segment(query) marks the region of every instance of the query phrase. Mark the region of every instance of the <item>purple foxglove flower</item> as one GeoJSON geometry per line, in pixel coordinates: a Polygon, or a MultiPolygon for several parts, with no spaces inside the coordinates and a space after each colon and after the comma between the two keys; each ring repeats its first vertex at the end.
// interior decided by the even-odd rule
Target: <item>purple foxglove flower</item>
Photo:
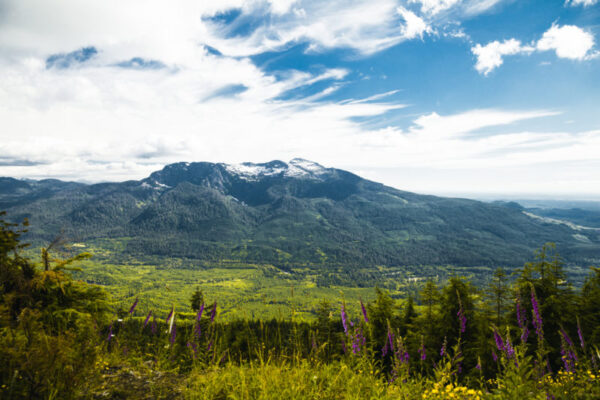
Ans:
{"type": "Polygon", "coordinates": [[[152,314],[152,310],[150,310],[143,324],[143,328],[145,328],[147,325],[152,314]]]}
{"type": "Polygon", "coordinates": [[[543,333],[542,322],[543,322],[540,314],[539,307],[535,293],[535,292],[532,286],[531,293],[532,310],[533,320],[533,324],[536,330],[537,335],[541,339],[543,339],[543,333]]]}
{"type": "Polygon", "coordinates": [[[526,325],[523,329],[520,337],[522,342],[525,343],[526,343],[529,335],[529,329],[526,325]]]}
{"type": "Polygon", "coordinates": [[[382,349],[382,358],[383,358],[387,355],[388,351],[388,341],[386,340],[384,347],[382,349]]]}
{"type": "Polygon", "coordinates": [[[341,318],[344,331],[344,332],[347,336],[348,334],[347,316],[344,303],[342,303],[341,310],[341,318]]]}
{"type": "Polygon", "coordinates": [[[173,306],[165,321],[167,324],[173,315],[174,311],[174,307],[173,306]]]}
{"type": "Polygon", "coordinates": [[[577,331],[580,343],[581,348],[584,349],[585,349],[585,344],[583,335],[582,330],[580,324],[579,317],[577,317],[577,331]]]}
{"type": "Polygon", "coordinates": [[[138,299],[137,296],[134,302],[130,308],[129,313],[129,314],[133,314],[134,311],[137,306],[138,302],[138,299]]]}
{"type": "Polygon", "coordinates": [[[420,357],[421,361],[425,361],[426,359],[426,350],[423,341],[423,339],[421,339],[421,345],[418,351],[420,353],[420,357]]]}
{"type": "Polygon", "coordinates": [[[388,337],[389,347],[390,351],[394,352],[394,342],[393,344],[394,339],[394,335],[390,328],[388,326],[388,337]]]}
{"type": "Polygon", "coordinates": [[[204,303],[202,303],[197,314],[197,321],[201,321],[201,319],[204,309],[204,303]]]}
{"type": "Polygon", "coordinates": [[[352,344],[352,350],[353,354],[358,354],[360,351],[360,339],[357,334],[353,339],[352,344]]]}
{"type": "Polygon", "coordinates": [[[210,322],[213,323],[216,315],[217,309],[217,302],[215,301],[213,305],[210,318],[210,322]]]}
{"type": "Polygon", "coordinates": [[[514,357],[514,347],[513,349],[510,339],[510,337],[507,333],[507,338],[505,344],[505,348],[506,354],[509,359],[514,357]]]}
{"type": "Polygon", "coordinates": [[[445,336],[443,344],[440,351],[440,356],[443,357],[446,353],[447,339],[445,336]]]}
{"type": "Polygon", "coordinates": [[[367,314],[367,311],[362,301],[362,300],[360,301],[361,309],[363,314],[364,322],[366,323],[370,322],[369,321],[367,314]]]}
{"type": "Polygon", "coordinates": [[[569,347],[574,347],[574,345],[572,341],[564,329],[561,326],[560,331],[560,332],[566,343],[569,347]]]}
{"type": "Polygon", "coordinates": [[[504,351],[505,349],[504,344],[502,338],[495,328],[494,331],[494,337],[497,349],[500,351],[504,351]]]}

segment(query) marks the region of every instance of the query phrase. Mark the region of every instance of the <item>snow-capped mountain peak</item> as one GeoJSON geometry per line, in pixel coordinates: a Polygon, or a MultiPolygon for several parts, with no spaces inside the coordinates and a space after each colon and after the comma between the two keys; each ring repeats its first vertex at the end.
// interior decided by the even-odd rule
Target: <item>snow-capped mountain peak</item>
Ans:
{"type": "Polygon", "coordinates": [[[222,164],[229,174],[235,175],[245,180],[257,180],[264,177],[282,176],[287,177],[317,179],[326,172],[326,168],[314,162],[299,158],[294,158],[288,163],[280,161],[273,161],[266,163],[254,163],[246,162],[238,164],[222,164]]]}

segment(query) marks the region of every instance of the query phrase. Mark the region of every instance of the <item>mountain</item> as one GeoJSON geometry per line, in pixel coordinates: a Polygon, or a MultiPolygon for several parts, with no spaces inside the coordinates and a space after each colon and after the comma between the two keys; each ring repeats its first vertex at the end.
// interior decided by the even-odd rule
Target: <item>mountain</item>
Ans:
{"type": "Polygon", "coordinates": [[[120,253],[132,255],[173,256],[212,261],[225,260],[271,263],[280,267],[304,265],[317,268],[358,266],[363,267],[412,265],[518,266],[531,257],[533,251],[547,241],[556,242],[559,250],[568,263],[587,265],[598,262],[600,255],[600,230],[559,223],[532,214],[515,203],[486,203],[472,200],[421,195],[395,189],[342,170],[324,167],[308,160],[295,159],[287,163],[281,162],[229,164],[200,162],[171,164],[141,180],[116,183],[87,184],[49,180],[34,181],[0,178],[0,209],[5,209],[13,221],[28,217],[31,225],[28,240],[43,243],[61,232],[71,241],[115,240],[121,242],[120,253]]]}

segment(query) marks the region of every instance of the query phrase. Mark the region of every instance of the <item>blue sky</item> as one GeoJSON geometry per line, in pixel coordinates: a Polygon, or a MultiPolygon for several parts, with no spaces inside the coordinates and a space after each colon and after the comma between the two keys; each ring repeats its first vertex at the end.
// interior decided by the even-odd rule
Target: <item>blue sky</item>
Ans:
{"type": "Polygon", "coordinates": [[[600,2],[596,0],[539,1],[515,0],[263,0],[183,1],[173,4],[157,1],[66,1],[7,0],[0,2],[0,164],[0,175],[35,178],[50,177],[91,182],[140,178],[167,163],[180,161],[255,162],[301,157],[348,170],[401,189],[444,195],[600,198],[600,2]]]}

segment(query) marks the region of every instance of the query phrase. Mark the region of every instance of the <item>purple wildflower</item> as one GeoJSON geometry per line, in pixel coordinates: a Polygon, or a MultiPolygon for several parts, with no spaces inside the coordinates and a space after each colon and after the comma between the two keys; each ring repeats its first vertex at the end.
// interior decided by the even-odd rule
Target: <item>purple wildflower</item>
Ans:
{"type": "Polygon", "coordinates": [[[198,338],[200,338],[202,334],[201,325],[198,323],[195,328],[195,333],[198,338]]]}
{"type": "Polygon", "coordinates": [[[528,327],[526,326],[525,326],[522,331],[521,336],[521,340],[523,343],[527,342],[528,337],[530,332],[528,327]]]}
{"type": "Polygon", "coordinates": [[[561,356],[561,360],[563,361],[564,368],[566,372],[570,372],[572,371],[571,366],[571,364],[566,350],[564,346],[564,341],[561,346],[561,350],[560,352],[561,356]]]}
{"type": "Polygon", "coordinates": [[[566,342],[569,347],[574,347],[574,345],[572,341],[564,329],[561,326],[560,331],[560,332],[562,336],[566,342]]]}
{"type": "Polygon", "coordinates": [[[494,331],[494,337],[496,345],[499,351],[504,351],[505,349],[504,344],[502,338],[496,329],[494,331]]]}
{"type": "Polygon", "coordinates": [[[421,361],[425,361],[426,359],[426,351],[425,347],[423,343],[421,343],[421,346],[418,351],[420,353],[420,357],[421,361]]]}
{"type": "Polygon", "coordinates": [[[394,339],[394,335],[390,328],[388,326],[388,335],[389,349],[392,351],[394,351],[394,342],[393,344],[394,339]]]}
{"type": "Polygon", "coordinates": [[[440,351],[440,356],[443,357],[446,353],[447,339],[448,338],[444,337],[444,341],[440,351]]]}
{"type": "Polygon", "coordinates": [[[130,308],[129,313],[129,314],[133,314],[134,311],[137,306],[138,302],[138,299],[137,296],[134,302],[130,308]]]}
{"type": "Polygon", "coordinates": [[[572,361],[577,361],[577,357],[573,350],[574,349],[574,345],[572,341],[564,329],[561,326],[560,331],[560,332],[564,342],[566,345],[564,350],[565,350],[567,358],[572,361]]]}
{"type": "Polygon", "coordinates": [[[382,358],[383,358],[387,355],[388,351],[388,341],[386,340],[384,347],[382,349],[382,358]]]}
{"type": "Polygon", "coordinates": [[[152,314],[152,310],[150,310],[144,322],[143,327],[144,328],[146,327],[152,314]]]}
{"type": "Polygon", "coordinates": [[[361,343],[364,347],[366,340],[363,334],[362,329],[359,330],[356,330],[355,333],[354,339],[352,345],[353,349],[353,353],[356,354],[361,352],[361,343]]]}
{"type": "Polygon", "coordinates": [[[168,323],[169,321],[173,315],[174,311],[174,307],[173,306],[165,321],[166,322],[168,323]]]}
{"type": "Polygon", "coordinates": [[[368,323],[369,321],[367,314],[367,311],[362,301],[362,300],[360,301],[361,307],[361,311],[362,309],[363,316],[365,323],[368,323]]]}
{"type": "Polygon", "coordinates": [[[360,345],[360,339],[358,335],[358,334],[353,338],[352,345],[352,350],[353,354],[356,354],[360,353],[361,350],[360,345]]]}
{"type": "Polygon", "coordinates": [[[212,312],[211,310],[210,322],[213,323],[216,315],[217,307],[217,302],[215,301],[213,305],[212,312]]]}
{"type": "Polygon", "coordinates": [[[513,346],[512,346],[509,334],[507,332],[507,336],[505,344],[505,348],[506,354],[509,359],[514,357],[515,354],[513,346]]]}
{"type": "Polygon", "coordinates": [[[518,325],[521,330],[521,342],[526,343],[529,335],[529,329],[527,325],[527,320],[525,315],[525,311],[521,304],[521,299],[519,295],[516,301],[516,307],[517,319],[518,325]]]}
{"type": "Polygon", "coordinates": [[[540,340],[543,339],[542,319],[540,314],[539,307],[533,286],[531,292],[532,311],[533,317],[533,324],[536,330],[536,332],[540,340]]]}
{"type": "Polygon", "coordinates": [[[197,321],[201,321],[201,319],[204,309],[204,303],[202,303],[197,314],[197,321]]]}
{"type": "Polygon", "coordinates": [[[582,330],[580,324],[579,317],[577,317],[577,331],[580,343],[581,348],[584,349],[585,349],[585,344],[583,335],[582,330]]]}
{"type": "Polygon", "coordinates": [[[480,371],[481,371],[482,367],[481,364],[481,360],[479,356],[478,355],[478,360],[476,365],[475,368],[480,371]]]}
{"type": "Polygon", "coordinates": [[[341,318],[344,331],[344,332],[347,336],[348,334],[347,316],[344,303],[342,303],[341,310],[341,318]]]}

